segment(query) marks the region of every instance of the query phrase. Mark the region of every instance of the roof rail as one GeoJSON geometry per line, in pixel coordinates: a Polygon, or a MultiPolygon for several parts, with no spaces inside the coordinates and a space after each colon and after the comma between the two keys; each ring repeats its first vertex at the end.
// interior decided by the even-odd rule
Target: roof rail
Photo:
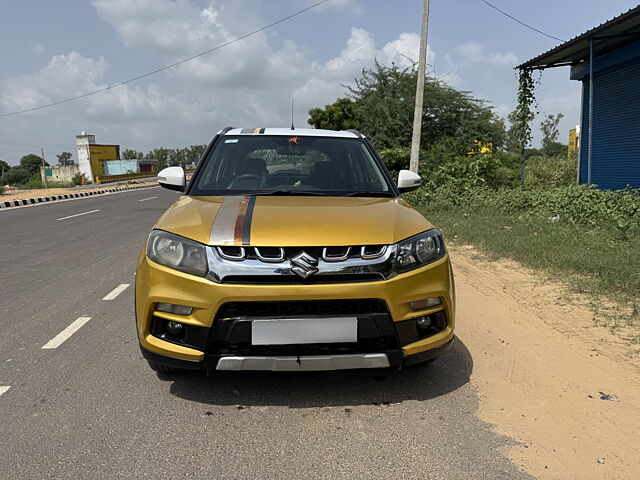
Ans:
{"type": "Polygon", "coordinates": [[[232,130],[235,127],[229,126],[228,126],[221,130],[219,134],[221,135],[225,135],[228,131],[232,130]]]}
{"type": "Polygon", "coordinates": [[[358,130],[354,129],[350,129],[345,131],[353,133],[360,138],[364,138],[364,134],[363,136],[358,130]]]}

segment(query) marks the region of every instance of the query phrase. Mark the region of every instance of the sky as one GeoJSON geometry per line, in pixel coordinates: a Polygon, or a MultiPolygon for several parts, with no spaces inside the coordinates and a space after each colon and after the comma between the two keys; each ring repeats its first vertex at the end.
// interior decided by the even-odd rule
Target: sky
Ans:
{"type": "MultiPolygon", "coordinates": [[[[96,135],[96,143],[114,144],[146,152],[155,147],[173,148],[208,143],[216,131],[226,126],[285,126],[290,123],[291,97],[295,99],[294,121],[297,126],[305,126],[309,108],[326,105],[345,95],[345,87],[376,61],[404,65],[418,58],[422,0],[331,0],[325,4],[267,30],[169,70],[87,98],[20,115],[0,117],[0,159],[16,165],[23,155],[44,149],[46,160],[55,164],[55,154],[69,150],[76,159],[75,136],[83,131],[96,135]]],[[[105,87],[194,55],[264,26],[312,4],[312,0],[28,0],[0,2],[0,114],[34,107],[105,87]]],[[[481,0],[431,0],[428,39],[428,71],[442,81],[490,102],[503,118],[514,108],[517,83],[513,67],[561,43],[526,28],[485,5],[481,0]]],[[[493,4],[531,26],[562,39],[569,39],[637,5],[629,0],[565,0],[491,0],[493,4]]],[[[563,113],[561,141],[579,121],[581,83],[569,80],[569,68],[547,69],[536,92],[540,115],[563,113]]],[[[534,123],[534,144],[540,141],[538,118],[534,123]]]]}

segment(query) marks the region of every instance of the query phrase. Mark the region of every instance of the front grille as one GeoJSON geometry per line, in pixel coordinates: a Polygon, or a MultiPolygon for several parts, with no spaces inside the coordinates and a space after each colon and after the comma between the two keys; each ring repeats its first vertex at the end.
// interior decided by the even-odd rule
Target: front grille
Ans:
{"type": "Polygon", "coordinates": [[[386,304],[383,300],[375,299],[350,299],[346,300],[297,301],[251,302],[232,302],[223,304],[218,311],[216,319],[247,317],[280,317],[306,315],[316,316],[349,315],[388,314],[386,304]]]}
{"type": "Polygon", "coordinates": [[[226,276],[221,283],[242,284],[270,284],[274,285],[283,284],[321,284],[352,283],[378,281],[384,280],[383,274],[378,273],[365,273],[361,274],[322,274],[312,275],[304,279],[296,275],[236,275],[226,276]]]}
{"type": "Polygon", "coordinates": [[[289,285],[359,283],[383,281],[395,276],[395,246],[383,245],[358,245],[360,246],[263,247],[219,246],[211,247],[209,258],[210,276],[214,281],[227,284],[264,285],[289,285]]]}

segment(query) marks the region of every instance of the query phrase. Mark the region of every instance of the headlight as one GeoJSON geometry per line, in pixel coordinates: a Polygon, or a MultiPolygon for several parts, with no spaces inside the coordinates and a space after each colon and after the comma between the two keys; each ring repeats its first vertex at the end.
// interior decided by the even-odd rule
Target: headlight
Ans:
{"type": "Polygon", "coordinates": [[[396,262],[396,270],[400,273],[420,267],[435,261],[444,256],[446,251],[441,233],[436,228],[409,238],[398,243],[396,262]]]}
{"type": "Polygon", "coordinates": [[[158,230],[154,230],[150,236],[147,249],[147,256],[152,260],[162,265],[184,272],[200,276],[205,276],[208,271],[206,254],[204,245],[194,241],[172,234],[158,230]]]}

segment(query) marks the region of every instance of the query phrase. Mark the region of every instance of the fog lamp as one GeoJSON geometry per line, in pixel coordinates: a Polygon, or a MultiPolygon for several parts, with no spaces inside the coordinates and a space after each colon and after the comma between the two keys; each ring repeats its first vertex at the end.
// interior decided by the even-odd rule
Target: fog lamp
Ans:
{"type": "Polygon", "coordinates": [[[436,306],[441,305],[442,301],[440,297],[430,297],[412,302],[410,304],[413,310],[417,310],[435,307],[436,306]]]}
{"type": "Polygon", "coordinates": [[[165,303],[156,303],[156,311],[159,311],[167,313],[171,313],[184,316],[190,315],[192,311],[192,307],[171,304],[165,303]]]}
{"type": "Polygon", "coordinates": [[[427,316],[422,316],[424,317],[419,317],[416,319],[416,323],[418,327],[424,329],[428,329],[430,328],[432,324],[431,319],[427,316]]]}
{"type": "Polygon", "coordinates": [[[175,336],[182,334],[183,330],[183,324],[173,321],[168,321],[166,325],[167,332],[172,335],[177,335],[175,336]]]}

